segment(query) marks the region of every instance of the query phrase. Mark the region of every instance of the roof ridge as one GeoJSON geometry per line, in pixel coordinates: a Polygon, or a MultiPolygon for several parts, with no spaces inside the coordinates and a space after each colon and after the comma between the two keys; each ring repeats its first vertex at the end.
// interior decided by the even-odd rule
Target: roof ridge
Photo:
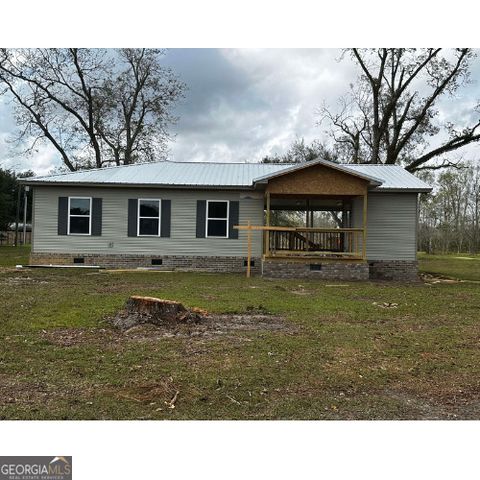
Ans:
{"type": "Polygon", "coordinates": [[[213,164],[222,165],[265,165],[284,166],[286,167],[296,165],[295,163],[274,163],[252,162],[226,162],[204,161],[188,161],[166,160],[157,160],[159,161],[147,162],[141,162],[129,164],[116,165],[78,170],[42,175],[34,178],[57,177],[79,173],[91,172],[122,168],[131,167],[164,163],[177,164],[205,164],[209,165],[213,164]]]}
{"type": "Polygon", "coordinates": [[[79,170],[57,173],[44,175],[36,177],[35,178],[53,177],[57,177],[67,175],[78,173],[101,171],[118,168],[129,167],[152,164],[161,163],[166,163],[166,160],[158,160],[160,161],[146,162],[141,162],[130,164],[115,165],[104,167],[90,168],[79,170]]]}
{"type": "Polygon", "coordinates": [[[352,164],[344,163],[346,164],[341,164],[339,165],[352,166],[360,166],[364,167],[364,166],[383,167],[399,167],[405,169],[403,166],[395,164],[377,164],[365,163],[361,164],[355,163],[350,163],[352,164]]]}
{"type": "Polygon", "coordinates": [[[287,166],[292,165],[297,165],[297,163],[273,163],[253,162],[228,162],[206,161],[182,161],[170,160],[166,160],[165,163],[187,164],[207,164],[230,165],[283,165],[287,166]]]}

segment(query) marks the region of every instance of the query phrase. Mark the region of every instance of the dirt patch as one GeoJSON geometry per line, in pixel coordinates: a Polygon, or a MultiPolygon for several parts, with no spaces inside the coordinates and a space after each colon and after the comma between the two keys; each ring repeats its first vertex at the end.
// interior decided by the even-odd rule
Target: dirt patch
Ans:
{"type": "Polygon", "coordinates": [[[180,303],[175,301],[148,297],[131,296],[127,301],[125,308],[118,312],[114,317],[109,320],[115,329],[125,333],[129,336],[138,334],[142,335],[145,330],[145,326],[157,327],[153,330],[148,328],[148,336],[180,337],[211,336],[240,331],[273,330],[284,330],[289,328],[286,322],[280,317],[272,315],[261,305],[255,306],[250,305],[246,307],[245,313],[235,314],[211,314],[203,309],[195,308],[187,308],[180,303]]]}
{"type": "Polygon", "coordinates": [[[480,393],[478,387],[466,385],[460,386],[446,382],[441,384],[436,384],[432,382],[424,382],[420,385],[413,385],[407,382],[400,385],[393,385],[384,393],[389,397],[397,400],[402,401],[411,406],[415,406],[418,411],[414,419],[430,420],[441,419],[473,419],[477,420],[480,416],[480,393]]]}
{"type": "Polygon", "coordinates": [[[78,399],[82,395],[90,393],[88,389],[82,389],[78,386],[72,387],[66,387],[62,384],[61,388],[53,384],[47,384],[43,382],[24,381],[18,377],[2,375],[0,375],[0,408],[10,404],[14,404],[28,406],[31,408],[38,406],[57,402],[59,399],[74,398],[78,399]]]}
{"type": "Polygon", "coordinates": [[[6,277],[2,279],[1,278],[0,284],[2,284],[12,286],[19,286],[27,284],[48,284],[49,282],[44,280],[40,280],[26,276],[13,276],[9,277],[6,277]]]}
{"type": "Polygon", "coordinates": [[[293,327],[285,322],[283,318],[271,315],[245,313],[247,314],[211,314],[189,322],[179,323],[166,322],[163,324],[152,325],[145,323],[143,318],[139,318],[134,315],[118,315],[111,320],[114,327],[125,333],[125,336],[133,339],[146,336],[153,337],[209,337],[236,332],[247,331],[293,331],[293,327]]]}
{"type": "Polygon", "coordinates": [[[43,330],[41,336],[50,343],[62,347],[70,347],[83,344],[96,345],[110,345],[124,341],[121,333],[113,329],[97,328],[56,328],[49,330],[43,330]]]}
{"type": "Polygon", "coordinates": [[[93,345],[99,345],[111,348],[126,342],[153,342],[163,338],[189,338],[210,339],[225,335],[234,335],[239,338],[237,334],[244,332],[275,331],[293,334],[298,330],[282,318],[277,316],[260,314],[250,314],[227,314],[209,315],[198,322],[184,323],[166,323],[162,325],[153,325],[146,323],[138,324],[135,319],[127,317],[121,320],[121,327],[118,326],[118,316],[106,320],[112,324],[112,328],[60,328],[42,331],[42,337],[52,344],[64,347],[71,347],[84,344],[93,345]]]}

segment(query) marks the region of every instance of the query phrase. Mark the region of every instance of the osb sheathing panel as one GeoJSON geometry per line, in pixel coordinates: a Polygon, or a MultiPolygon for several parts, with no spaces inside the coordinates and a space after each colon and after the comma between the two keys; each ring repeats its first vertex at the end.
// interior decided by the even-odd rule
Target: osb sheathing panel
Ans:
{"type": "Polygon", "coordinates": [[[271,179],[268,183],[266,191],[272,194],[297,194],[320,195],[364,195],[367,193],[368,181],[332,168],[321,165],[314,165],[271,179]]]}

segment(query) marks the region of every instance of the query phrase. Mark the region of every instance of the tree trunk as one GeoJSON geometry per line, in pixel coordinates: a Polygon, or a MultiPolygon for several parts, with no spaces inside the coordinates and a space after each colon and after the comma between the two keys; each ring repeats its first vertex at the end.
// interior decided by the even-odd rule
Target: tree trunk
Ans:
{"type": "Polygon", "coordinates": [[[128,299],[126,306],[127,312],[133,314],[133,313],[150,316],[154,319],[161,321],[165,321],[169,322],[173,321],[177,321],[184,318],[188,314],[188,310],[179,302],[169,300],[165,300],[151,297],[133,296],[128,299]]]}

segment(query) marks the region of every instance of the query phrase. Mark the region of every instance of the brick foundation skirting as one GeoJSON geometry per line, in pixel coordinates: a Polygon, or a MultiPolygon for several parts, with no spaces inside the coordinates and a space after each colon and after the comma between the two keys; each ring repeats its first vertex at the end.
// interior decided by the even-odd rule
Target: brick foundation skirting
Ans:
{"type": "MultiPolygon", "coordinates": [[[[32,253],[30,257],[31,264],[38,265],[49,264],[64,265],[71,265],[75,263],[75,259],[83,259],[83,265],[96,265],[107,268],[115,269],[145,267],[153,267],[165,270],[192,271],[200,271],[224,273],[245,273],[246,269],[245,263],[247,258],[239,257],[205,256],[179,256],[112,254],[108,255],[98,254],[79,254],[41,253],[32,253]],[[161,265],[152,265],[152,260],[162,260],[161,265]]],[[[260,274],[261,270],[261,258],[252,258],[253,264],[251,270],[253,274],[260,274]]]]}
{"type": "Polygon", "coordinates": [[[367,263],[327,262],[312,261],[311,263],[289,261],[267,260],[263,262],[263,275],[268,277],[281,278],[310,278],[334,280],[343,280],[347,281],[354,280],[369,280],[369,267],[367,263]]]}
{"type": "Polygon", "coordinates": [[[380,280],[409,281],[419,281],[418,272],[418,261],[411,261],[391,260],[389,261],[383,260],[381,261],[369,261],[370,271],[370,278],[380,280]]]}
{"type": "MultiPolygon", "coordinates": [[[[95,265],[113,269],[147,267],[154,267],[159,269],[185,271],[202,271],[218,273],[246,273],[246,258],[240,257],[198,256],[166,256],[119,254],[71,254],[49,253],[31,253],[30,263],[35,265],[46,264],[71,265],[75,263],[75,259],[83,259],[83,265],[95,265]],[[162,261],[162,265],[152,265],[153,259],[162,261]]],[[[418,281],[418,261],[369,261],[368,263],[326,262],[313,261],[308,263],[289,261],[267,260],[263,262],[263,275],[268,277],[285,278],[312,278],[334,280],[366,280],[370,279],[404,281],[418,281]]],[[[260,274],[262,271],[261,258],[252,258],[252,274],[260,274]]]]}

